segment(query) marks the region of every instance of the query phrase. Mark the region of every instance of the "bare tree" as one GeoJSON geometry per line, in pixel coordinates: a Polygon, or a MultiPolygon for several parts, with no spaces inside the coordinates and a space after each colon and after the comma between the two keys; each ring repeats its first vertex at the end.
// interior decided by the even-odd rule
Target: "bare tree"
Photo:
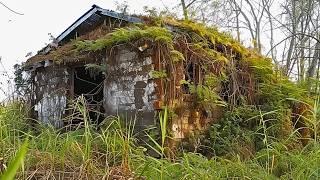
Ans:
{"type": "Polygon", "coordinates": [[[187,20],[189,19],[188,10],[190,6],[194,4],[197,0],[192,0],[189,2],[184,1],[186,0],[181,0],[181,4],[183,13],[184,19],[187,20]]]}
{"type": "Polygon", "coordinates": [[[251,38],[253,45],[254,49],[261,53],[262,51],[262,42],[261,35],[263,31],[263,26],[262,24],[265,20],[265,14],[269,9],[269,14],[270,12],[270,7],[273,1],[271,0],[228,0],[229,3],[235,13],[236,21],[237,38],[240,40],[239,35],[240,37],[240,31],[239,29],[241,28],[247,31],[251,38]]]}
{"type": "Polygon", "coordinates": [[[288,37],[290,37],[289,42],[289,46],[286,53],[286,59],[282,59],[285,63],[286,71],[286,75],[291,76],[296,76],[299,81],[303,81],[310,78],[314,76],[317,65],[317,57],[317,48],[318,40],[317,33],[319,26],[317,25],[319,21],[319,2],[311,0],[303,0],[299,1],[291,0],[282,4],[283,14],[286,18],[282,25],[283,30],[285,31],[288,37]]]}
{"type": "Polygon", "coordinates": [[[197,21],[201,21],[203,23],[216,26],[222,27],[226,27],[229,23],[235,19],[233,18],[228,18],[232,16],[233,12],[232,8],[229,5],[227,1],[223,0],[202,0],[196,2],[191,6],[189,7],[190,19],[192,19],[197,21]]]}
{"type": "Polygon", "coordinates": [[[274,0],[262,0],[262,4],[265,8],[265,11],[267,15],[267,19],[269,24],[270,29],[269,30],[270,34],[270,38],[269,42],[271,55],[272,58],[274,63],[276,64],[276,67],[278,67],[277,55],[276,48],[272,48],[274,47],[274,30],[275,32],[274,25],[274,19],[272,15],[271,5],[272,6],[274,2],[274,0]]]}

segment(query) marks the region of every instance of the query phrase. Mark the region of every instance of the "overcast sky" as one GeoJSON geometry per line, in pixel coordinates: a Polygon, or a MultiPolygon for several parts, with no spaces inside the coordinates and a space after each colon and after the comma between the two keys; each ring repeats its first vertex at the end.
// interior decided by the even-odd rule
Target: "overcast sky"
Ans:
{"type": "MultiPolygon", "coordinates": [[[[34,54],[49,42],[49,33],[56,37],[62,32],[78,18],[88,10],[89,10],[94,3],[102,8],[114,10],[116,9],[115,0],[26,0],[0,0],[2,2],[14,10],[25,15],[18,15],[11,12],[4,7],[0,5],[0,54],[4,67],[0,66],[1,75],[0,76],[0,81],[2,89],[7,92],[9,91],[6,85],[5,85],[8,78],[4,73],[4,69],[12,75],[14,64],[27,60],[26,56],[28,52],[32,52],[34,54]]],[[[143,12],[143,6],[155,7],[159,9],[164,9],[164,4],[169,7],[177,3],[177,0],[127,0],[129,7],[130,13],[139,13],[143,12]]],[[[5,97],[4,92],[0,90],[0,100],[5,97]]],[[[118,0],[120,3],[124,1],[118,0]]]]}

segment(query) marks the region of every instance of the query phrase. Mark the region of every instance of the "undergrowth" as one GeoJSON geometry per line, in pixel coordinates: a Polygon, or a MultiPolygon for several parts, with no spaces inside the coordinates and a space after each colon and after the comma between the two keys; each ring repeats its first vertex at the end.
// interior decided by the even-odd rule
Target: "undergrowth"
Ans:
{"type": "MultiPolygon", "coordinates": [[[[14,103],[1,108],[0,119],[1,125],[0,129],[1,139],[0,143],[1,151],[0,156],[3,160],[0,165],[2,167],[7,166],[14,157],[19,148],[23,146],[25,139],[29,139],[27,154],[22,167],[15,176],[19,179],[32,179],[36,178],[57,179],[105,179],[119,177],[125,178],[170,179],[248,179],[315,179],[319,178],[320,148],[319,143],[312,139],[306,147],[290,149],[285,143],[271,137],[269,127],[264,126],[275,112],[260,113],[251,107],[241,108],[224,117],[229,120],[221,124],[214,125],[210,131],[212,140],[211,149],[214,154],[209,157],[198,153],[184,152],[173,161],[163,157],[151,156],[146,153],[146,147],[139,146],[133,129],[134,124],[127,123],[116,117],[110,118],[101,125],[99,131],[92,123],[84,121],[84,128],[66,132],[39,124],[36,132],[26,124],[21,124],[26,121],[22,104],[14,103]],[[253,142],[255,141],[263,142],[260,148],[256,149],[249,159],[244,156],[245,151],[241,151],[241,142],[253,142]],[[250,129],[251,119],[257,122],[258,126],[250,129]],[[21,122],[20,126],[15,126],[17,120],[21,122]],[[251,131],[244,131],[243,128],[249,128],[251,131]]],[[[160,156],[165,154],[164,143],[168,135],[163,131],[162,140],[158,143],[154,140],[149,146],[159,149],[160,156]]],[[[167,114],[160,116],[161,124],[165,130],[167,114]]],[[[79,102],[77,107],[86,119],[86,111],[79,102]]],[[[1,169],[2,173],[7,170],[1,169]]]]}

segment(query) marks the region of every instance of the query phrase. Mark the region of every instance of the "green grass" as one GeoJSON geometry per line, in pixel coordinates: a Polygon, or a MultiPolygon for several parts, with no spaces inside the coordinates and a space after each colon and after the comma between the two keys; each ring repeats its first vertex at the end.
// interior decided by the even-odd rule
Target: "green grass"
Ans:
{"type": "Polygon", "coordinates": [[[149,135],[150,141],[146,147],[139,146],[133,130],[134,121],[124,121],[117,117],[109,117],[98,131],[90,122],[86,111],[83,105],[84,99],[80,99],[75,107],[80,113],[84,121],[84,128],[80,128],[73,131],[63,132],[47,126],[37,125],[37,131],[33,131],[24,115],[24,107],[20,104],[16,103],[0,108],[0,157],[4,160],[3,164],[9,167],[1,173],[2,179],[37,179],[105,179],[117,177],[129,178],[164,179],[287,179],[318,179],[320,175],[320,146],[317,140],[311,140],[307,146],[301,149],[290,149],[279,142],[271,141],[266,134],[268,130],[265,125],[268,120],[263,118],[269,114],[258,114],[261,125],[257,132],[261,132],[266,146],[258,151],[250,159],[242,159],[239,154],[235,153],[230,156],[214,156],[209,158],[197,153],[182,152],[174,161],[165,157],[165,142],[169,137],[167,130],[167,110],[160,115],[160,142],[149,135]],[[149,156],[146,152],[146,148],[152,148],[160,153],[160,157],[149,156]],[[28,146],[24,140],[28,139],[28,146]]]}
{"type": "Polygon", "coordinates": [[[16,156],[10,163],[8,167],[5,171],[1,177],[1,179],[9,180],[13,180],[17,171],[19,168],[23,163],[24,158],[27,152],[28,141],[25,141],[22,145],[18,151],[16,156]]]}

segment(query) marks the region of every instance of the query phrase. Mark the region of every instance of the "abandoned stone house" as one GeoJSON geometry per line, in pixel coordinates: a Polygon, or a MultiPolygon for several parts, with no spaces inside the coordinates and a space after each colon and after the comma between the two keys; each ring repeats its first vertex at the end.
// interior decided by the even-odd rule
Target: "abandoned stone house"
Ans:
{"type": "MultiPolygon", "coordinates": [[[[70,57],[66,63],[60,64],[56,64],[50,55],[61,48],[67,47],[69,42],[79,37],[92,38],[97,32],[101,34],[102,31],[109,32],[116,27],[122,27],[129,23],[137,23],[142,21],[139,18],[128,16],[93,5],[92,8],[85,13],[56,38],[52,43],[45,47],[34,56],[27,60],[25,67],[26,71],[30,73],[32,81],[32,85],[31,104],[33,108],[33,117],[45,123],[51,124],[58,128],[64,125],[63,118],[68,116],[67,108],[69,103],[78,96],[83,95],[85,98],[91,111],[96,111],[111,115],[122,114],[130,118],[136,117],[142,121],[137,121],[137,126],[150,124],[154,116],[152,101],[154,100],[154,86],[152,82],[149,82],[149,72],[145,69],[148,69],[151,63],[151,59],[146,57],[137,64],[132,64],[133,59],[137,58],[135,52],[128,50],[124,48],[119,50],[116,58],[127,71],[134,72],[123,76],[121,84],[118,84],[117,79],[107,78],[102,72],[96,73],[86,69],[84,65],[89,63],[102,64],[108,60],[104,57],[100,56],[86,56],[83,61],[78,61],[77,57],[70,57]]],[[[108,68],[116,73],[117,69],[108,68]]]]}
{"type": "MultiPolygon", "coordinates": [[[[241,101],[245,98],[248,103],[252,103],[256,100],[254,96],[255,82],[260,80],[254,76],[254,70],[250,64],[257,59],[266,59],[257,53],[249,51],[231,37],[210,28],[194,23],[169,20],[164,26],[150,25],[144,29],[131,28],[131,25],[137,26],[149,23],[148,19],[129,16],[104,9],[95,5],[62,33],[50,44],[39,51],[37,55],[29,58],[25,64],[25,69],[30,75],[32,82],[30,98],[32,110],[32,116],[36,119],[59,128],[64,126],[72,113],[69,107],[78,97],[85,97],[86,106],[92,114],[90,118],[94,120],[112,115],[119,115],[127,119],[136,119],[135,126],[141,128],[155,124],[158,117],[157,112],[163,110],[163,106],[169,106],[171,119],[169,127],[175,138],[183,138],[190,132],[204,128],[209,124],[219,119],[223,114],[224,101],[232,105],[241,101]],[[75,47],[74,41],[87,45],[98,45],[110,43],[109,34],[113,37],[123,36],[126,42],[118,41],[112,41],[111,46],[79,53],[75,47]]],[[[268,68],[266,73],[273,73],[268,68]]],[[[265,66],[269,68],[269,64],[265,66]]]]}

